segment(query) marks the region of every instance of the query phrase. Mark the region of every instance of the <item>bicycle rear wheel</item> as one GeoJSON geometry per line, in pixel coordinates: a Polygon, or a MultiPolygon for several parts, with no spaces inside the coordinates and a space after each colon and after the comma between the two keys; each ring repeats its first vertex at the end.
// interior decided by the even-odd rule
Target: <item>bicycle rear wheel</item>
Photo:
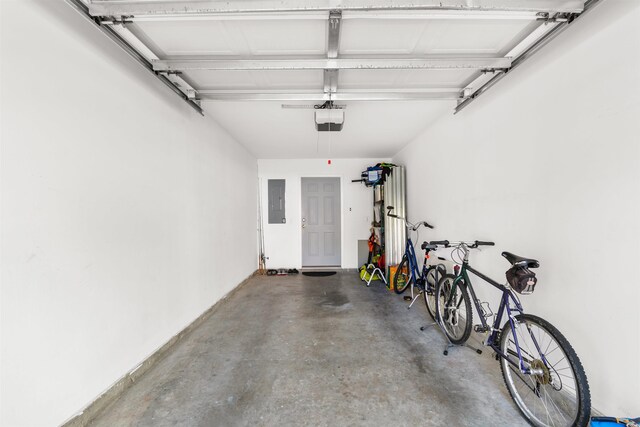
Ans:
{"type": "Polygon", "coordinates": [[[443,274],[439,274],[438,266],[431,266],[427,271],[426,275],[425,284],[425,290],[423,294],[426,307],[429,314],[435,321],[436,317],[436,292],[437,282],[442,275],[443,274]]]}
{"type": "Polygon", "coordinates": [[[543,319],[536,316],[520,314],[516,318],[515,338],[509,321],[501,331],[500,349],[516,366],[512,365],[506,358],[500,358],[502,374],[509,393],[523,415],[529,423],[537,427],[558,426],[587,426],[590,418],[590,393],[585,373],[580,361],[574,350],[564,336],[552,325],[543,319]],[[518,347],[526,367],[537,371],[532,374],[523,374],[519,368],[518,347]]]}
{"type": "Polygon", "coordinates": [[[440,279],[436,288],[436,310],[438,319],[441,323],[445,333],[451,343],[456,345],[463,344],[470,336],[472,324],[472,312],[470,298],[463,280],[459,280],[454,287],[455,275],[447,274],[440,279]]]}
{"type": "Polygon", "coordinates": [[[398,294],[402,294],[407,288],[411,282],[416,279],[411,276],[408,258],[405,253],[397,269],[393,279],[393,285],[394,291],[398,294]]]}

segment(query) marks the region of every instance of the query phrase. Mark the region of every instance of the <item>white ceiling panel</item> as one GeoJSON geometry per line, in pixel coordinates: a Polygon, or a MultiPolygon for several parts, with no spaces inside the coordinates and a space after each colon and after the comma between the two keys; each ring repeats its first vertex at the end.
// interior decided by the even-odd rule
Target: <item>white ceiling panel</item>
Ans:
{"type": "Polygon", "coordinates": [[[410,54],[414,52],[416,45],[422,34],[426,25],[425,21],[401,20],[390,19],[386,20],[371,20],[351,19],[344,21],[340,46],[340,54],[349,55],[356,55],[377,53],[378,54],[410,54]]]}
{"type": "Polygon", "coordinates": [[[265,20],[263,21],[228,21],[227,25],[232,26],[245,40],[248,46],[250,55],[323,55],[326,50],[326,32],[327,24],[326,20],[265,20]]]}
{"type": "Polygon", "coordinates": [[[396,86],[399,76],[396,70],[341,70],[339,78],[340,84],[340,88],[345,89],[352,89],[372,87],[379,88],[391,88],[396,86]]]}
{"type": "Polygon", "coordinates": [[[322,70],[294,70],[296,71],[282,70],[256,71],[250,70],[218,70],[214,71],[206,70],[191,70],[184,73],[186,79],[201,89],[293,89],[313,89],[322,90],[322,70]]]}
{"type": "Polygon", "coordinates": [[[323,87],[322,82],[323,70],[298,70],[294,71],[284,70],[274,70],[270,71],[265,71],[260,74],[267,89],[316,89],[321,90],[323,87]]]}
{"type": "Polygon", "coordinates": [[[185,74],[186,77],[192,84],[201,89],[256,89],[260,87],[261,82],[257,71],[218,71],[192,70],[185,74]]]}
{"type": "Polygon", "coordinates": [[[294,20],[290,19],[246,20],[210,20],[168,21],[169,22],[148,21],[138,22],[130,27],[138,37],[153,47],[156,54],[164,58],[184,56],[197,56],[220,55],[244,57],[251,55],[322,55],[326,49],[326,20],[315,19],[294,20]]]}
{"type": "Polygon", "coordinates": [[[165,58],[174,56],[189,55],[201,56],[210,55],[240,55],[248,50],[244,41],[230,34],[224,21],[180,21],[158,22],[151,21],[137,23],[129,27],[137,36],[152,48],[158,56],[165,58]]]}
{"type": "Polygon", "coordinates": [[[476,70],[458,69],[456,70],[398,70],[398,84],[402,87],[410,88],[431,87],[462,87],[464,83],[476,70]]]}
{"type": "Polygon", "coordinates": [[[518,41],[530,32],[530,27],[539,25],[528,20],[490,19],[477,20],[465,19],[408,19],[350,19],[344,21],[340,53],[346,55],[383,54],[412,55],[438,55],[451,54],[471,56],[498,54],[514,41],[518,41]]]}
{"type": "Polygon", "coordinates": [[[362,89],[366,88],[387,89],[410,88],[454,88],[459,87],[473,74],[473,70],[462,69],[460,70],[340,70],[340,88],[345,89],[362,89]]]}
{"type": "MultiPolygon", "coordinates": [[[[527,30],[533,24],[529,21],[517,20],[457,20],[453,21],[439,20],[427,21],[425,29],[415,46],[415,53],[420,54],[443,55],[443,54],[480,56],[484,54],[489,55],[499,54],[515,40],[518,41],[524,37],[523,31],[527,30]]],[[[539,25],[534,22],[535,26],[539,25]]]]}

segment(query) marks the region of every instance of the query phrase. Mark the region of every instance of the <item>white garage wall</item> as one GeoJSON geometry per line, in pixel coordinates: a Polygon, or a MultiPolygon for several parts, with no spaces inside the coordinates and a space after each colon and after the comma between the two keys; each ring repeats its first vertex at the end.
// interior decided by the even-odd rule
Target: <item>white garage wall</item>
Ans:
{"type": "MultiPolygon", "coordinates": [[[[442,119],[393,158],[408,167],[408,213],[414,218],[424,218],[436,224],[435,238],[495,240],[497,247],[473,254],[472,261],[482,271],[502,280],[508,263],[499,256],[502,249],[541,260],[538,289],[532,296],[524,298],[525,309],[549,319],[566,335],[582,359],[590,382],[594,407],[613,415],[636,416],[640,408],[640,398],[634,387],[640,383],[640,322],[638,306],[640,284],[634,269],[640,257],[640,225],[638,218],[640,206],[640,90],[637,82],[640,75],[640,4],[635,1],[605,1],[531,60],[458,115],[442,119]]],[[[496,294],[489,297],[496,309],[496,294]]],[[[486,289],[480,281],[476,287],[486,289]]]]}
{"type": "Polygon", "coordinates": [[[373,210],[373,191],[360,183],[352,183],[351,180],[360,178],[360,172],[371,166],[390,159],[333,159],[331,165],[324,159],[305,159],[295,160],[259,159],[258,165],[263,205],[265,251],[268,268],[300,268],[302,263],[301,250],[301,177],[339,177],[341,185],[342,231],[342,268],[358,268],[357,240],[369,239],[373,210]],[[286,179],[285,196],[287,224],[268,224],[268,213],[266,209],[268,197],[268,179],[286,179]]]}
{"type": "Polygon", "coordinates": [[[1,426],[50,426],[62,423],[171,338],[254,271],[258,263],[255,245],[256,160],[209,117],[201,117],[62,1],[2,0],[2,176],[1,426]]]}

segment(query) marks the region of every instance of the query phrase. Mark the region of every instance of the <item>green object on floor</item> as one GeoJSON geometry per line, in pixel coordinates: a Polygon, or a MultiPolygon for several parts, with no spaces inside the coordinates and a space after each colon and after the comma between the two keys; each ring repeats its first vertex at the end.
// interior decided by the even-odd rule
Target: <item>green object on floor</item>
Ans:
{"type": "Polygon", "coordinates": [[[366,265],[364,265],[360,267],[359,271],[360,279],[364,281],[377,280],[382,280],[382,278],[378,275],[380,274],[373,274],[373,278],[371,277],[372,271],[374,269],[368,269],[366,265]]]}

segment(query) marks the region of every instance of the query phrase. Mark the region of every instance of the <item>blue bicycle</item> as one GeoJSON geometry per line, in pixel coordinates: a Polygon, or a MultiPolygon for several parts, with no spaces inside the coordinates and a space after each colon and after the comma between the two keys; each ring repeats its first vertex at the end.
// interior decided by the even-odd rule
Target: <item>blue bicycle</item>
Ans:
{"type": "Polygon", "coordinates": [[[398,294],[403,294],[411,284],[411,296],[404,297],[411,301],[408,308],[410,308],[420,295],[423,295],[427,311],[434,320],[436,319],[436,286],[440,278],[447,272],[443,265],[428,264],[429,252],[436,249],[437,245],[432,245],[425,241],[420,248],[425,251],[425,254],[421,270],[419,267],[413,243],[410,236],[410,231],[417,232],[421,226],[431,229],[435,228],[425,221],[423,221],[413,224],[403,218],[391,213],[393,206],[388,206],[388,216],[402,220],[405,225],[407,236],[404,253],[393,278],[393,289],[398,294]],[[418,292],[414,292],[414,288],[418,288],[418,292]]]}

